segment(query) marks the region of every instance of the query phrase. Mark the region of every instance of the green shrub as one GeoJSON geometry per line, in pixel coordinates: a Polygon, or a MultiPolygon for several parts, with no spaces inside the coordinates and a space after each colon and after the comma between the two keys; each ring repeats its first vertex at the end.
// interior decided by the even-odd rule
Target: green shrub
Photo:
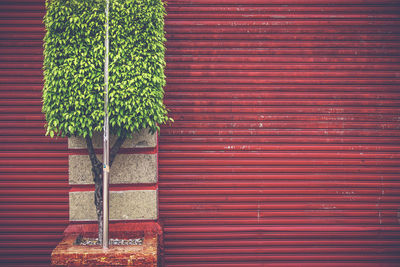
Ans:
{"type": "MultiPolygon", "coordinates": [[[[102,131],[104,116],[104,70],[105,2],[97,0],[53,0],[46,2],[47,12],[44,19],[46,30],[44,41],[44,75],[43,108],[47,123],[47,134],[63,136],[92,136],[93,131],[102,131]]],[[[109,102],[110,132],[117,135],[128,135],[143,128],[149,128],[154,132],[159,129],[158,124],[166,123],[169,119],[163,101],[165,80],[164,71],[165,62],[164,57],[164,17],[165,9],[161,0],[110,0],[110,27],[109,102]]]]}

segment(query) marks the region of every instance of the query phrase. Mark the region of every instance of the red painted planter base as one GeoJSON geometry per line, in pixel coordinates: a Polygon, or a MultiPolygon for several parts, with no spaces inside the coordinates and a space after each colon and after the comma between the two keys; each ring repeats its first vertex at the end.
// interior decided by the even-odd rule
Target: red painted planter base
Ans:
{"type": "Polygon", "coordinates": [[[136,222],[132,223],[116,223],[110,224],[110,238],[133,238],[144,237],[143,245],[130,245],[118,246],[110,245],[109,249],[105,250],[100,246],[86,246],[74,245],[78,236],[89,237],[95,237],[97,234],[97,224],[73,224],[68,226],[64,232],[64,238],[52,252],[51,259],[53,266],[132,266],[157,266],[159,262],[159,255],[162,234],[162,230],[159,224],[155,222],[136,222]]]}

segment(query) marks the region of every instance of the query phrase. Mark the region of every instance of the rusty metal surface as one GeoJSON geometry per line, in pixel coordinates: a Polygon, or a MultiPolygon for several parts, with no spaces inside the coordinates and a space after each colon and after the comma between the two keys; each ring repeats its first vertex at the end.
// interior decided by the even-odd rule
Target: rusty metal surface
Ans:
{"type": "Polygon", "coordinates": [[[160,177],[159,181],[160,213],[165,235],[165,260],[168,266],[393,266],[400,264],[400,231],[399,220],[400,198],[400,126],[399,122],[400,100],[400,1],[364,1],[290,0],[280,1],[244,0],[195,0],[191,1],[169,0],[167,10],[167,77],[166,102],[175,120],[174,124],[161,130],[159,153],[160,177]]]}
{"type": "Polygon", "coordinates": [[[42,69],[42,39],[44,35],[44,27],[41,22],[45,10],[44,1],[37,0],[33,1],[0,1],[0,183],[0,266],[50,266],[50,254],[62,237],[62,233],[68,223],[68,167],[66,139],[59,138],[54,140],[44,136],[44,118],[41,112],[42,69]]]}
{"type": "MultiPolygon", "coordinates": [[[[166,101],[176,122],[172,126],[162,128],[160,139],[160,216],[165,232],[165,258],[167,266],[398,266],[400,246],[399,208],[400,204],[399,163],[400,152],[399,133],[400,8],[397,0],[353,0],[320,1],[292,0],[239,0],[195,0],[191,1],[169,0],[167,10],[167,76],[166,101]]],[[[0,1],[0,170],[1,245],[0,262],[4,265],[48,266],[51,251],[60,239],[68,219],[67,149],[65,139],[49,140],[44,134],[40,100],[42,85],[42,50],[44,1],[34,0],[0,1]]]]}

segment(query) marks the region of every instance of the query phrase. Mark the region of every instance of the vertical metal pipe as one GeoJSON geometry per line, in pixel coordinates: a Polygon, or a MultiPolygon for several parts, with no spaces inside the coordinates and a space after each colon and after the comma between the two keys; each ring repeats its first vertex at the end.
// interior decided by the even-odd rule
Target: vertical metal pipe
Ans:
{"type": "Polygon", "coordinates": [[[104,129],[103,152],[103,164],[104,162],[103,171],[103,245],[102,243],[104,249],[108,249],[109,243],[109,186],[109,125],[108,102],[108,81],[109,75],[108,71],[109,59],[109,0],[106,0],[106,4],[105,13],[106,17],[105,30],[105,54],[104,77],[105,88],[104,105],[104,110],[105,114],[104,119],[104,129]]]}

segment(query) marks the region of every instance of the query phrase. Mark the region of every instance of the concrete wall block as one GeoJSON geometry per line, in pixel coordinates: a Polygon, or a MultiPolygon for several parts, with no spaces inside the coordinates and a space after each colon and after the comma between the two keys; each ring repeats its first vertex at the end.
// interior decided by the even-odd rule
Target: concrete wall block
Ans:
{"type": "MultiPolygon", "coordinates": [[[[127,191],[110,191],[110,220],[156,220],[158,217],[157,194],[157,190],[129,190],[127,191]]],[[[70,221],[96,221],[97,219],[94,202],[94,192],[69,192],[69,211],[70,221]]]]}
{"type": "MultiPolygon", "coordinates": [[[[110,184],[127,184],[150,183],[157,183],[157,154],[118,154],[110,170],[110,184]]],[[[80,184],[94,184],[91,168],[91,163],[88,155],[69,155],[69,183],[73,185],[80,184]]],[[[102,155],[98,155],[98,159],[102,160],[102,155]]]]}
{"type": "MultiPolygon", "coordinates": [[[[156,147],[157,141],[157,134],[153,134],[149,133],[148,129],[142,129],[142,130],[134,134],[132,138],[127,139],[122,146],[124,148],[147,148],[156,147]]],[[[86,142],[83,138],[79,137],[69,137],[68,140],[68,147],[71,149],[76,149],[87,148],[86,142]]],[[[103,148],[103,132],[95,132],[93,136],[93,144],[95,148],[103,148]]],[[[112,135],[110,137],[110,145],[114,144],[115,140],[116,140],[116,136],[112,135]]]]}

